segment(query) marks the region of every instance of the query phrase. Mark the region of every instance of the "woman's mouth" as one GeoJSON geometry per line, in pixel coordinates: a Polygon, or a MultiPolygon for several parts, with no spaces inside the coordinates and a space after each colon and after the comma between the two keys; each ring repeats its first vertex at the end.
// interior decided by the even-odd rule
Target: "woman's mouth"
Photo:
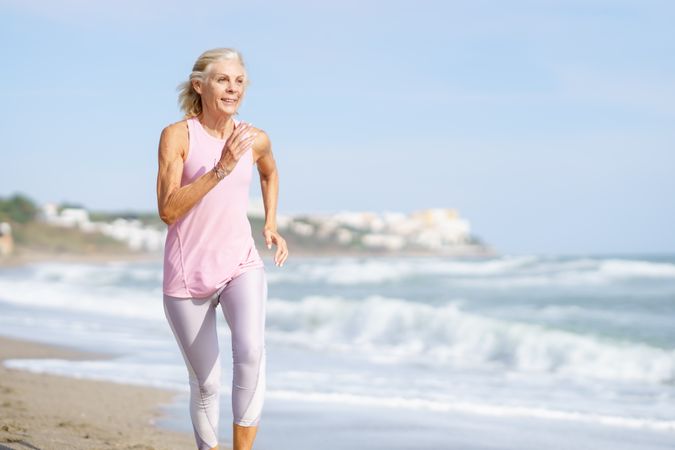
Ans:
{"type": "Polygon", "coordinates": [[[237,100],[235,99],[220,99],[223,100],[225,103],[232,104],[236,103],[237,100]]]}

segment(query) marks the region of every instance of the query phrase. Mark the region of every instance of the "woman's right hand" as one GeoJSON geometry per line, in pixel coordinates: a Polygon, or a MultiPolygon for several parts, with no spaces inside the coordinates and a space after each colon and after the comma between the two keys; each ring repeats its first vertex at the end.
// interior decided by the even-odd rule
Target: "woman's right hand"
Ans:
{"type": "Polygon", "coordinates": [[[220,162],[228,172],[228,174],[233,171],[240,158],[251,146],[257,135],[257,131],[254,131],[254,127],[249,123],[241,122],[232,132],[224,145],[221,155],[220,162]]]}

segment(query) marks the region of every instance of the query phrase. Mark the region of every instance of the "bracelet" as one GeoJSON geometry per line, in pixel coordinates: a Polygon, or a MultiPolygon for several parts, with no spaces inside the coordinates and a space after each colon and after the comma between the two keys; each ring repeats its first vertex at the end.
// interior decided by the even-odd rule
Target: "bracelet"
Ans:
{"type": "Polygon", "coordinates": [[[223,179],[225,176],[229,174],[229,170],[228,172],[222,165],[220,161],[218,161],[214,166],[212,170],[216,175],[219,181],[223,179]]]}

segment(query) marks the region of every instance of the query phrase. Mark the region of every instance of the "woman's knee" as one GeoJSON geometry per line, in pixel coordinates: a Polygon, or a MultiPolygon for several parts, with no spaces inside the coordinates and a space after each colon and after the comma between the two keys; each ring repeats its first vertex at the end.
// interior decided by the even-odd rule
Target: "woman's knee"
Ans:
{"type": "Polygon", "coordinates": [[[234,375],[237,380],[238,387],[243,388],[254,388],[258,379],[262,364],[262,360],[265,356],[265,347],[262,345],[258,346],[249,346],[237,350],[234,362],[234,375]]]}
{"type": "Polygon", "coordinates": [[[197,389],[204,395],[213,395],[219,393],[221,384],[220,375],[215,372],[205,379],[200,380],[195,377],[190,377],[190,383],[193,387],[197,389]]]}
{"type": "Polygon", "coordinates": [[[236,348],[233,353],[234,362],[237,363],[251,365],[258,365],[261,357],[264,352],[264,344],[260,344],[258,345],[241,345],[236,348]]]}

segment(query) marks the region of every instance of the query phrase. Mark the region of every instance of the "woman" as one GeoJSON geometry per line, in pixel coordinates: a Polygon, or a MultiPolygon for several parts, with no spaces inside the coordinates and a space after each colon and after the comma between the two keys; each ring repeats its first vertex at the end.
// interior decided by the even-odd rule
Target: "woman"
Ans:
{"type": "Polygon", "coordinates": [[[276,216],[278,176],[269,138],[264,131],[234,118],[243,98],[248,79],[241,54],[229,47],[205,51],[197,60],[188,81],[180,86],[179,102],[186,118],[164,128],[160,136],[157,190],[159,214],[168,227],[164,256],[163,301],[165,314],[188,369],[190,388],[190,413],[198,449],[216,449],[218,444],[220,368],[218,339],[216,331],[216,307],[220,303],[232,336],[233,373],[232,398],[234,450],[252,449],[264,401],[266,356],[264,338],[267,285],[264,264],[256,249],[247,215],[249,187],[254,163],[259,171],[265,210],[264,236],[267,247],[277,246],[274,259],[276,265],[282,266],[288,255],[286,242],[277,231],[276,216]]]}

